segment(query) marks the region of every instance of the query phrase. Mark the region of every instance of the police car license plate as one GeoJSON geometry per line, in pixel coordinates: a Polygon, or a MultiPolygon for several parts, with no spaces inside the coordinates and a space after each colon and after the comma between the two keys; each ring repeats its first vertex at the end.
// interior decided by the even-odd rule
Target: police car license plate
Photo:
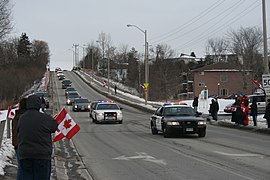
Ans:
{"type": "Polygon", "coordinates": [[[187,130],[188,132],[193,131],[193,128],[186,128],[186,132],[187,130]]]}
{"type": "Polygon", "coordinates": [[[86,108],[83,106],[80,108],[83,110],[86,108]]]}
{"type": "Polygon", "coordinates": [[[113,116],[109,116],[105,117],[105,120],[115,120],[115,117],[113,116]]]}

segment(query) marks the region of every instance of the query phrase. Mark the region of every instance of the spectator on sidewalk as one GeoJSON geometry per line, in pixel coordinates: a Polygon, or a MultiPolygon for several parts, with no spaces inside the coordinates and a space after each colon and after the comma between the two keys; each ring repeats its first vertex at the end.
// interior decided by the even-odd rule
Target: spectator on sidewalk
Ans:
{"type": "Polygon", "coordinates": [[[270,99],[267,99],[267,105],[265,109],[265,114],[263,118],[265,118],[267,121],[267,128],[270,128],[270,99]]]}
{"type": "Polygon", "coordinates": [[[209,112],[211,115],[214,121],[215,119],[217,122],[219,108],[219,104],[218,104],[217,100],[213,99],[211,101],[209,112]]]}
{"type": "MultiPolygon", "coordinates": [[[[19,107],[18,110],[15,111],[15,116],[12,121],[12,144],[14,147],[16,155],[17,161],[17,162],[19,162],[18,151],[17,153],[18,148],[18,144],[17,131],[18,122],[20,117],[26,110],[26,98],[22,98],[24,99],[21,99],[19,103],[19,107]]],[[[17,172],[17,178],[15,179],[20,180],[22,179],[22,175],[21,168],[19,164],[20,163],[18,163],[17,172]]]]}
{"type": "Polygon", "coordinates": [[[47,114],[39,112],[41,105],[41,101],[39,97],[35,95],[32,95],[27,98],[27,111],[20,117],[17,130],[18,134],[18,146],[19,164],[21,168],[22,172],[23,179],[36,179],[49,180],[51,172],[51,159],[53,147],[51,134],[57,130],[58,123],[53,117],[47,114]]]}
{"type": "Polygon", "coordinates": [[[257,126],[257,117],[258,113],[257,108],[257,99],[255,98],[254,97],[251,105],[250,114],[252,116],[253,120],[254,126],[257,126]]]}
{"type": "Polygon", "coordinates": [[[198,105],[199,101],[198,103],[198,97],[194,97],[194,101],[193,99],[192,105],[196,113],[198,110],[198,105]]]}

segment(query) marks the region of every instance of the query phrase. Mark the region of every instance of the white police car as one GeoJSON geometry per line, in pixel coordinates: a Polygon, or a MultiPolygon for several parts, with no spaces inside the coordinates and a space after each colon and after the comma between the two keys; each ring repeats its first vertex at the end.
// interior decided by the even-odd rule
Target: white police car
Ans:
{"type": "Polygon", "coordinates": [[[206,121],[204,118],[200,117],[200,114],[194,111],[194,109],[190,106],[189,106],[184,103],[165,103],[165,104],[159,107],[152,116],[150,121],[151,131],[153,135],[159,134],[158,133],[158,132],[162,132],[164,137],[170,137],[173,133],[182,134],[180,135],[191,134],[198,134],[200,138],[201,137],[205,137],[206,133],[206,121]]]}
{"type": "Polygon", "coordinates": [[[96,102],[92,110],[89,111],[91,111],[91,115],[90,115],[93,120],[93,122],[98,123],[109,123],[116,122],[120,124],[122,124],[123,120],[122,108],[118,106],[115,102],[109,101],[99,101],[97,102],[96,102]]]}

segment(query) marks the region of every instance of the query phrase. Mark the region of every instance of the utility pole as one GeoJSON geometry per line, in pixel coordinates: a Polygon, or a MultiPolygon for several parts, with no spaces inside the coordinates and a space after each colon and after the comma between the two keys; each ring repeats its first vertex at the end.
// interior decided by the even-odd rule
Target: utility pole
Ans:
{"type": "Polygon", "coordinates": [[[263,42],[264,46],[264,72],[265,74],[269,74],[269,64],[268,55],[267,40],[267,34],[266,19],[266,7],[265,0],[262,0],[262,5],[263,21],[263,34],[264,44],[263,42]]]}
{"type": "Polygon", "coordinates": [[[78,55],[79,55],[77,51],[77,49],[79,45],[80,44],[73,44],[74,50],[75,56],[74,54],[75,60],[75,66],[78,66],[78,55]]]}
{"type": "Polygon", "coordinates": [[[263,26],[263,35],[264,53],[264,73],[262,77],[262,84],[264,89],[265,95],[266,106],[268,103],[268,99],[270,99],[270,86],[269,81],[270,77],[269,72],[269,63],[268,56],[267,39],[267,35],[266,18],[266,5],[265,0],[262,0],[262,8],[263,26]]]}

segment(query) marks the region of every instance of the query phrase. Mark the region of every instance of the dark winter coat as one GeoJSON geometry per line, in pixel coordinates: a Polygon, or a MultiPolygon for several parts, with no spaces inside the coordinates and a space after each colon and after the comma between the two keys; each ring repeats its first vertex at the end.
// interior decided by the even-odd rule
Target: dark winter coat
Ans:
{"type": "Polygon", "coordinates": [[[18,137],[17,130],[18,122],[20,117],[26,110],[26,98],[23,98],[19,103],[19,109],[15,111],[15,116],[12,121],[12,145],[13,145],[15,150],[17,149],[18,143],[18,139],[17,135],[18,137]]]}
{"type": "Polygon", "coordinates": [[[266,106],[264,118],[266,119],[270,119],[270,103],[268,102],[267,106],[266,106]]]}
{"type": "Polygon", "coordinates": [[[17,130],[18,134],[18,141],[19,139],[18,147],[19,159],[26,159],[28,158],[33,159],[51,159],[52,151],[52,139],[51,134],[57,130],[58,123],[54,118],[47,114],[39,112],[41,105],[41,101],[39,97],[35,95],[30,95],[27,100],[27,111],[20,117],[17,130]]]}
{"type": "Polygon", "coordinates": [[[198,97],[195,97],[192,104],[193,107],[198,107],[198,97]]]}
{"type": "Polygon", "coordinates": [[[250,114],[252,116],[257,116],[258,114],[257,105],[256,101],[253,101],[251,105],[250,114]]]}
{"type": "Polygon", "coordinates": [[[214,113],[219,111],[219,105],[217,101],[213,100],[212,101],[211,105],[210,103],[210,107],[209,111],[210,113],[214,113]]]}

